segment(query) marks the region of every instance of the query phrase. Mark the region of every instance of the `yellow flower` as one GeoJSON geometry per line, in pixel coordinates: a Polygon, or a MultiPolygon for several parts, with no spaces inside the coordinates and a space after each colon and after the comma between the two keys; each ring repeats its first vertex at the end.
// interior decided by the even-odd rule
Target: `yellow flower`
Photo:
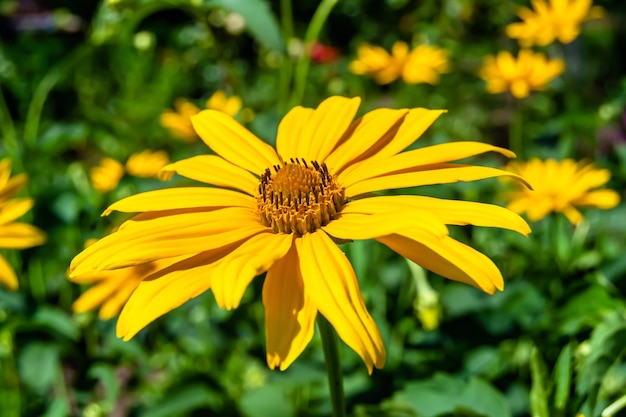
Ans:
{"type": "Polygon", "coordinates": [[[508,51],[500,51],[497,56],[486,56],[479,75],[487,82],[487,92],[494,94],[510,91],[514,97],[519,99],[527,97],[531,90],[543,90],[550,81],[560,75],[564,70],[564,62],[560,59],[548,60],[545,55],[527,50],[521,50],[516,60],[508,51]]]}
{"type": "Polygon", "coordinates": [[[604,17],[604,11],[600,6],[592,7],[592,0],[532,0],[533,10],[523,7],[519,9],[518,16],[524,21],[510,24],[506,27],[506,35],[513,39],[517,39],[522,47],[529,47],[534,45],[545,46],[550,44],[557,40],[563,43],[571,43],[579,34],[581,25],[584,21],[604,17]]]}
{"type": "MultiPolygon", "coordinates": [[[[9,158],[0,160],[0,249],[25,249],[43,244],[46,239],[44,232],[32,225],[15,221],[33,207],[34,201],[30,198],[14,198],[24,187],[27,182],[27,175],[21,174],[11,177],[11,163],[9,158]]],[[[0,284],[10,290],[14,291],[18,289],[18,280],[15,272],[4,257],[0,253],[0,284]]]]}
{"type": "Polygon", "coordinates": [[[117,323],[117,335],[127,340],[158,317],[210,289],[221,308],[236,309],[253,278],[266,272],[262,296],[265,312],[268,366],[285,369],[299,356],[313,336],[315,319],[319,311],[335,328],[340,338],[362,357],[369,372],[384,365],[386,353],[378,328],[366,309],[353,268],[336,243],[359,239],[376,239],[403,256],[444,277],[464,282],[491,294],[504,286],[499,269],[484,255],[450,237],[446,225],[471,225],[500,227],[526,234],[531,231],[522,218],[507,209],[493,205],[416,196],[373,196],[378,191],[503,176],[519,177],[512,173],[493,168],[449,163],[492,150],[512,158],[512,151],[477,142],[450,143],[401,152],[417,139],[444,111],[423,109],[377,109],[352,122],[360,104],[359,98],[330,97],[314,109],[297,106],[279,122],[276,151],[224,113],[207,110],[192,118],[197,133],[214,152],[173,163],[162,169],[163,178],[177,174],[212,186],[154,190],[125,198],[110,206],[104,214],[114,211],[138,213],[115,232],[85,249],[71,262],[70,273],[76,280],[83,274],[129,267],[180,256],[186,258],[143,279],[124,307],[117,323]]]}
{"type": "Polygon", "coordinates": [[[242,106],[242,101],[240,97],[234,96],[228,97],[225,92],[221,90],[217,90],[206,102],[206,108],[215,110],[223,112],[233,117],[241,110],[242,106]]]}
{"type": "Polygon", "coordinates": [[[156,177],[161,169],[162,168],[169,163],[169,159],[168,154],[164,151],[156,151],[147,150],[133,154],[130,156],[126,163],[126,171],[131,175],[144,178],[149,178],[156,177]]]}
{"type": "MultiPolygon", "coordinates": [[[[171,132],[173,135],[190,143],[197,141],[198,137],[191,122],[191,117],[202,111],[195,105],[183,98],[178,98],[175,102],[175,111],[169,110],[164,111],[160,117],[160,124],[171,132]]],[[[217,90],[206,102],[206,108],[223,112],[234,117],[242,108],[242,100],[237,96],[228,97],[225,92],[221,90],[217,90]]],[[[254,112],[248,108],[242,110],[242,117],[244,122],[248,122],[254,119],[254,112]]]]}
{"type": "Polygon", "coordinates": [[[551,212],[562,212],[572,224],[579,224],[584,218],[575,207],[596,207],[602,209],[609,209],[615,207],[620,201],[619,194],[612,190],[591,190],[606,183],[610,178],[610,171],[603,169],[596,169],[592,164],[578,163],[571,159],[567,159],[559,162],[553,159],[543,160],[535,158],[527,162],[513,162],[508,165],[507,169],[522,176],[534,187],[534,191],[523,189],[509,193],[506,197],[510,202],[508,208],[517,213],[527,213],[528,218],[532,221],[539,221],[551,212]]]}
{"type": "Polygon", "coordinates": [[[91,168],[90,173],[90,178],[93,186],[96,191],[103,193],[110,191],[116,188],[124,173],[124,166],[119,162],[111,158],[102,158],[99,165],[91,168]]]}
{"type": "Polygon", "coordinates": [[[446,50],[432,46],[421,45],[410,52],[408,46],[405,42],[399,41],[393,45],[391,55],[383,48],[366,44],[360,46],[357,51],[358,58],[350,63],[350,72],[360,75],[371,75],[378,84],[388,84],[401,77],[408,84],[427,83],[436,85],[440,74],[448,71],[448,56],[446,50]]]}
{"type": "Polygon", "coordinates": [[[167,110],[161,113],[160,118],[160,124],[171,132],[176,137],[190,143],[197,141],[198,137],[191,123],[191,116],[195,115],[200,112],[200,109],[192,103],[183,98],[177,98],[174,104],[175,111],[167,110]]]}
{"type": "Polygon", "coordinates": [[[118,269],[89,273],[70,279],[77,284],[87,284],[92,285],[71,306],[76,313],[83,313],[99,308],[99,319],[107,320],[117,316],[128,299],[144,278],[148,277],[152,272],[164,268],[184,258],[178,257],[118,269]]]}

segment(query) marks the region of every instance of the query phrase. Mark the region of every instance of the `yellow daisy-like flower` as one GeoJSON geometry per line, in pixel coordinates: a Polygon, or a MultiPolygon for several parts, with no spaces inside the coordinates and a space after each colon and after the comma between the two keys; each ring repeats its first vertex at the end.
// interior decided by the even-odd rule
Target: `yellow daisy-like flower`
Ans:
{"type": "Polygon", "coordinates": [[[408,84],[426,83],[436,84],[441,73],[448,72],[448,55],[446,50],[432,46],[421,45],[410,52],[408,46],[405,42],[399,41],[393,45],[391,55],[383,48],[366,44],[360,46],[357,51],[358,58],[350,63],[350,72],[359,75],[368,75],[373,77],[378,84],[388,84],[401,77],[408,84]]]}
{"type": "Polygon", "coordinates": [[[229,115],[234,117],[242,108],[242,100],[238,96],[234,96],[228,97],[225,92],[221,90],[217,90],[206,102],[206,108],[215,110],[223,112],[229,115]]]}
{"type": "Polygon", "coordinates": [[[508,165],[507,169],[522,176],[533,186],[534,190],[521,189],[507,194],[506,198],[510,201],[508,208],[517,213],[527,213],[528,218],[532,221],[539,221],[551,212],[562,212],[572,224],[578,224],[584,219],[576,207],[594,207],[602,209],[610,209],[619,204],[620,198],[618,193],[609,189],[595,190],[591,189],[601,186],[609,181],[611,175],[609,170],[603,169],[596,169],[592,164],[584,163],[578,163],[570,158],[559,162],[553,159],[543,160],[535,158],[527,162],[513,162],[508,165]]]}
{"type": "MultiPolygon", "coordinates": [[[[128,299],[144,278],[148,277],[153,272],[164,268],[182,259],[178,258],[167,258],[167,259],[119,269],[89,273],[71,279],[74,283],[91,285],[71,306],[76,313],[84,313],[92,310],[99,309],[99,319],[107,320],[117,316],[128,299]]],[[[87,247],[96,242],[94,241],[86,243],[87,247]]]]}
{"type": "Polygon", "coordinates": [[[154,273],[140,283],[124,307],[117,323],[117,335],[127,340],[157,318],[210,288],[220,308],[237,308],[249,283],[257,276],[266,272],[262,295],[265,311],[268,366],[285,369],[296,359],[312,339],[316,314],[321,313],[335,328],[340,338],[362,357],[369,372],[384,365],[386,353],[378,328],[366,309],[353,268],[336,243],[357,239],[375,239],[407,258],[444,277],[464,282],[491,294],[504,286],[499,269],[484,255],[449,236],[447,225],[472,225],[500,227],[526,234],[531,230],[520,216],[500,206],[419,196],[373,196],[376,191],[504,176],[519,178],[516,174],[493,168],[449,163],[491,150],[513,158],[511,151],[482,143],[466,142],[437,145],[403,152],[445,111],[423,109],[376,109],[353,121],[361,101],[357,98],[331,97],[314,109],[297,106],[279,122],[275,150],[224,113],[206,110],[191,119],[198,134],[216,154],[197,156],[168,165],[162,171],[165,178],[175,173],[214,187],[192,187],[157,190],[128,197],[110,206],[104,214],[114,211],[138,213],[115,232],[85,249],[71,262],[70,273],[75,280],[83,274],[123,268],[180,256],[186,258],[154,273]]]}
{"type": "Polygon", "coordinates": [[[116,188],[124,174],[124,167],[121,163],[114,159],[106,157],[102,159],[99,165],[91,168],[90,173],[90,177],[92,185],[96,191],[103,193],[108,192],[116,188]]]}
{"type": "MultiPolygon", "coordinates": [[[[45,233],[32,225],[16,221],[33,207],[34,201],[30,198],[14,198],[24,187],[27,182],[27,175],[21,174],[11,177],[11,161],[7,158],[0,160],[0,249],[25,249],[43,244],[46,239],[45,233]]],[[[10,290],[14,291],[18,289],[18,281],[15,271],[0,253],[0,284],[10,290]]]]}
{"type": "Polygon", "coordinates": [[[176,137],[189,143],[197,141],[198,137],[191,123],[191,117],[199,113],[200,109],[192,103],[183,98],[177,98],[174,104],[175,111],[167,110],[161,113],[160,118],[160,124],[171,132],[176,137]]]}
{"type": "Polygon", "coordinates": [[[161,169],[170,162],[167,152],[163,151],[155,151],[148,150],[132,154],[126,162],[126,170],[128,174],[139,177],[146,178],[151,178],[156,177],[161,169]]]}
{"type": "MultiPolygon", "coordinates": [[[[175,101],[175,111],[168,110],[163,112],[160,117],[160,124],[177,137],[191,143],[197,141],[198,137],[191,122],[191,117],[202,111],[196,106],[185,99],[180,98],[175,101]]],[[[251,122],[254,118],[254,111],[248,108],[242,109],[242,101],[240,97],[236,96],[227,96],[225,92],[221,90],[217,90],[206,102],[206,108],[223,112],[233,117],[241,111],[243,122],[251,122]]]]}
{"type": "Polygon", "coordinates": [[[546,56],[540,53],[535,53],[529,50],[520,50],[517,59],[507,51],[501,51],[495,56],[486,56],[479,74],[487,83],[487,92],[494,94],[510,91],[515,98],[521,99],[527,97],[531,90],[543,90],[550,81],[563,73],[566,64],[560,59],[548,60],[546,56]]]}
{"type": "Polygon", "coordinates": [[[533,10],[523,7],[519,9],[518,16],[524,21],[510,24],[506,27],[506,35],[513,39],[517,39],[522,47],[530,47],[534,45],[545,46],[550,44],[557,40],[563,43],[570,43],[579,35],[581,24],[585,21],[604,17],[604,9],[598,6],[592,7],[592,0],[532,0],[533,10]]]}

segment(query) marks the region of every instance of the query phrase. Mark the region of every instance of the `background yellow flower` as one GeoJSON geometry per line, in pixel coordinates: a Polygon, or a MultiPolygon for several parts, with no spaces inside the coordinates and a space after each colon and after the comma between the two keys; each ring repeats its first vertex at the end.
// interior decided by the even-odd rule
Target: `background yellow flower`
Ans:
{"type": "Polygon", "coordinates": [[[114,159],[106,157],[101,160],[98,166],[92,167],[90,170],[90,177],[92,185],[96,191],[102,193],[110,191],[116,188],[124,174],[124,167],[121,163],[114,159]]]}
{"type": "Polygon", "coordinates": [[[560,59],[548,60],[546,56],[540,53],[535,53],[530,50],[521,50],[516,58],[507,51],[501,51],[495,56],[488,56],[484,58],[484,62],[479,74],[487,83],[487,92],[494,94],[510,91],[513,96],[519,99],[527,97],[531,90],[543,90],[551,80],[560,75],[565,70],[565,63],[560,59]]]}
{"type": "Polygon", "coordinates": [[[513,39],[517,39],[522,47],[529,47],[534,45],[545,46],[550,44],[557,40],[563,43],[570,43],[579,35],[581,24],[587,20],[599,18],[604,16],[604,11],[600,6],[592,7],[592,0],[532,0],[533,10],[523,7],[519,9],[518,16],[524,21],[509,24],[506,28],[506,35],[513,39]]]}
{"type": "Polygon", "coordinates": [[[388,84],[401,77],[407,84],[427,83],[436,84],[441,73],[449,72],[447,51],[443,49],[432,46],[421,45],[411,51],[405,42],[397,41],[393,46],[390,54],[383,48],[366,44],[360,46],[357,51],[357,58],[350,63],[350,72],[359,75],[367,75],[373,77],[378,84],[388,84]]]}
{"type": "MultiPolygon", "coordinates": [[[[14,198],[23,188],[27,182],[26,174],[21,174],[11,177],[11,161],[6,157],[0,161],[0,249],[25,249],[43,244],[46,239],[45,233],[36,227],[29,224],[15,221],[33,207],[34,201],[30,198],[14,198]]],[[[0,284],[10,290],[14,291],[18,289],[18,279],[16,273],[4,257],[0,254],[0,284]]]]}
{"type": "Polygon", "coordinates": [[[505,168],[523,177],[532,185],[534,189],[521,189],[507,194],[508,208],[517,213],[526,213],[531,222],[540,220],[553,211],[563,213],[573,225],[580,223],[584,218],[576,207],[593,207],[603,209],[609,209],[614,207],[621,201],[618,193],[612,190],[591,190],[604,184],[609,181],[611,174],[607,169],[596,169],[591,163],[576,162],[570,158],[559,162],[553,159],[543,160],[534,158],[527,162],[512,162],[505,168]]]}
{"type": "Polygon", "coordinates": [[[166,165],[169,163],[169,158],[167,152],[163,151],[158,151],[146,150],[141,152],[132,154],[126,162],[126,170],[128,174],[139,177],[148,178],[157,177],[158,172],[166,165]]]}

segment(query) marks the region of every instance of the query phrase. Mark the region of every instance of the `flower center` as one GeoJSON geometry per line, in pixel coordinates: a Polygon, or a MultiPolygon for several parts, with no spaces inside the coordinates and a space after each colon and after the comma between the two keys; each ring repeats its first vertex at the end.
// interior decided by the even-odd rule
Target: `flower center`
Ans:
{"type": "Polygon", "coordinates": [[[293,233],[298,236],[313,232],[336,218],[344,202],[344,189],[339,185],[335,176],[330,174],[326,165],[312,160],[309,164],[304,160],[293,158],[286,162],[272,167],[273,171],[267,168],[261,177],[257,199],[257,205],[261,221],[265,225],[272,228],[275,233],[293,233]]]}

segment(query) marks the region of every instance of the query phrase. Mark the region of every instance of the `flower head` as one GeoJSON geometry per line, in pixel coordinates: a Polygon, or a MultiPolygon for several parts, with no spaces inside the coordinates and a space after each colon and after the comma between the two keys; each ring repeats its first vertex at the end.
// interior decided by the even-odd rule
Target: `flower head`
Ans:
{"type": "Polygon", "coordinates": [[[357,52],[358,58],[350,63],[350,71],[356,74],[373,76],[378,84],[388,84],[401,77],[408,84],[426,83],[437,84],[439,75],[448,71],[448,58],[446,50],[432,46],[421,45],[409,52],[409,47],[405,42],[399,41],[393,45],[391,54],[381,47],[365,44],[359,47],[357,52]]]}
{"type": "MultiPolygon", "coordinates": [[[[169,130],[175,136],[187,142],[193,142],[197,141],[198,137],[191,122],[191,117],[197,114],[201,111],[198,107],[185,99],[180,98],[175,101],[175,107],[176,111],[168,110],[164,111],[160,117],[160,121],[161,125],[169,130]]],[[[205,108],[223,112],[233,117],[241,111],[241,116],[244,122],[248,122],[254,119],[254,113],[251,109],[247,108],[242,109],[242,101],[240,97],[236,96],[228,96],[223,90],[218,90],[206,101],[205,108]]]]}
{"type": "Polygon", "coordinates": [[[532,221],[539,221],[551,212],[559,212],[564,214],[572,224],[578,224],[584,219],[576,207],[594,207],[604,209],[614,208],[620,201],[619,194],[611,189],[591,190],[606,183],[610,178],[610,172],[605,169],[596,169],[592,164],[578,163],[571,159],[566,159],[560,162],[552,159],[544,160],[534,158],[527,162],[513,162],[508,165],[507,169],[524,177],[533,186],[534,190],[522,189],[510,193],[506,196],[509,201],[508,208],[517,213],[527,213],[528,218],[532,221]]]}
{"type": "MultiPolygon", "coordinates": [[[[25,249],[43,244],[46,239],[44,232],[29,224],[15,221],[31,209],[34,203],[31,198],[14,198],[24,187],[27,182],[27,175],[21,174],[11,177],[11,163],[9,158],[0,160],[0,249],[25,249]]],[[[4,257],[0,256],[0,285],[14,291],[18,289],[18,280],[15,272],[4,257]]]]}
{"type": "Polygon", "coordinates": [[[604,15],[604,11],[600,6],[592,7],[592,0],[532,0],[533,10],[524,7],[520,8],[518,15],[523,21],[510,24],[506,27],[506,35],[513,39],[517,39],[522,47],[530,47],[534,45],[545,46],[550,44],[557,40],[563,43],[570,43],[579,35],[581,24],[587,20],[599,18],[604,15]]]}
{"type": "Polygon", "coordinates": [[[486,56],[479,75],[487,82],[487,92],[494,94],[510,91],[514,97],[519,99],[527,97],[531,90],[543,90],[550,81],[560,75],[565,69],[564,63],[561,59],[548,60],[545,55],[527,50],[521,50],[516,60],[508,51],[500,51],[497,56],[486,56]]]}
{"type": "Polygon", "coordinates": [[[171,132],[174,136],[187,142],[193,142],[197,141],[197,135],[191,123],[191,116],[199,113],[200,109],[192,103],[183,98],[177,98],[174,104],[175,111],[167,110],[161,113],[160,118],[160,124],[171,132]]]}
{"type": "Polygon", "coordinates": [[[169,159],[168,154],[164,151],[156,151],[146,150],[141,152],[132,154],[126,162],[126,171],[129,175],[145,178],[151,178],[156,177],[161,169],[162,168],[169,163],[169,159]]]}
{"type": "Polygon", "coordinates": [[[449,163],[491,150],[512,158],[511,151],[482,143],[467,142],[436,145],[403,152],[445,111],[423,109],[376,109],[353,121],[361,100],[332,96],[314,109],[297,106],[279,122],[275,150],[224,113],[206,110],[191,119],[197,132],[215,154],[201,155],[167,165],[162,171],[164,178],[176,174],[213,186],[162,189],[135,195],[112,204],[104,213],[115,211],[138,213],[115,232],[93,244],[75,257],[70,266],[71,277],[129,267],[177,257],[185,258],[157,271],[141,282],[124,307],[117,323],[117,335],[127,340],[158,317],[210,289],[219,307],[236,309],[253,277],[266,273],[262,295],[265,312],[268,366],[286,369],[312,340],[316,315],[321,313],[335,328],[340,338],[362,357],[369,371],[383,366],[386,354],[379,330],[367,310],[352,266],[335,242],[374,238],[403,256],[444,277],[464,282],[491,294],[504,286],[499,269],[484,255],[449,236],[447,225],[471,225],[500,227],[526,234],[531,230],[519,216],[500,206],[411,195],[385,196],[371,194],[385,190],[516,175],[496,168],[449,163]]]}
{"type": "Polygon", "coordinates": [[[116,188],[124,174],[124,167],[121,163],[114,159],[106,157],[101,160],[98,166],[92,167],[90,171],[90,177],[92,185],[96,191],[103,193],[108,192],[116,188]]]}

